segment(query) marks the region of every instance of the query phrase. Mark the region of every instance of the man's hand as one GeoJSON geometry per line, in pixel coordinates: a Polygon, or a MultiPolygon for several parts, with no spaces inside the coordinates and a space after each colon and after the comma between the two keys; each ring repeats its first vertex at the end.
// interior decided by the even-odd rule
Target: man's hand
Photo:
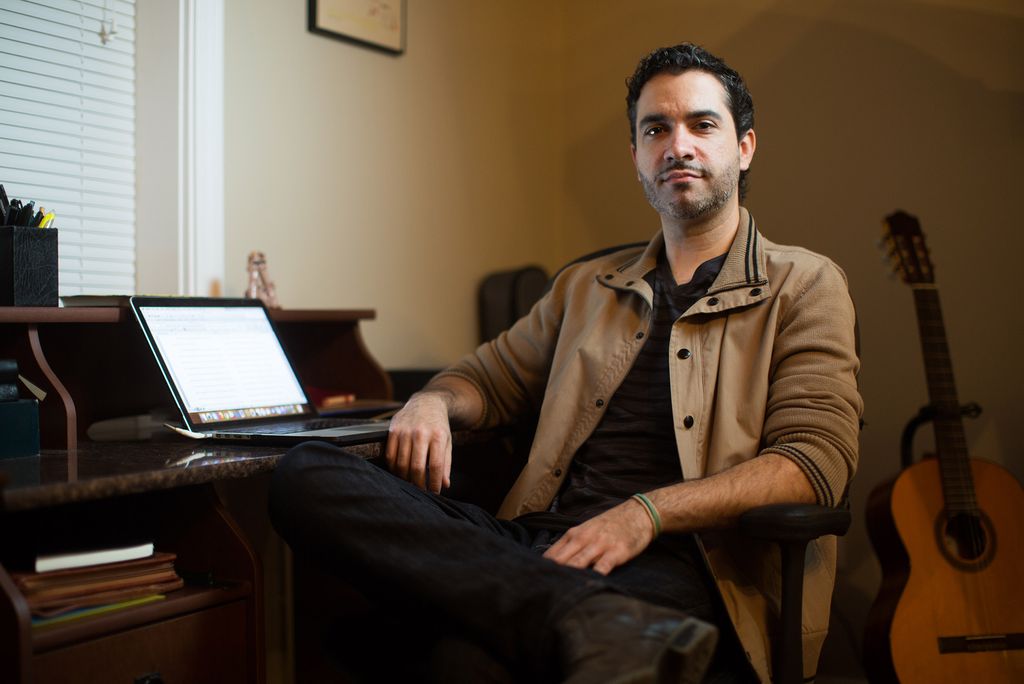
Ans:
{"type": "Polygon", "coordinates": [[[606,575],[612,570],[639,555],[654,539],[654,524],[639,501],[631,499],[569,530],[545,552],[544,556],[560,564],[578,568],[592,567],[596,572],[606,575]]]}
{"type": "Polygon", "coordinates": [[[393,474],[414,484],[422,489],[428,489],[436,493],[450,486],[452,443],[447,395],[443,392],[426,391],[414,395],[407,403],[391,420],[385,456],[388,467],[393,474]]]}

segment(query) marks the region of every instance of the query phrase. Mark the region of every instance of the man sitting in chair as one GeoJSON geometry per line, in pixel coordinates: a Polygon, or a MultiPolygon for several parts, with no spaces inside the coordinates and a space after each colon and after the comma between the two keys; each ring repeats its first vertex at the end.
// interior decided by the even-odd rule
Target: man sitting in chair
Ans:
{"type": "MultiPolygon", "coordinates": [[[[292,547],[357,586],[386,592],[390,605],[437,617],[438,630],[460,635],[532,679],[590,682],[697,682],[707,673],[709,681],[769,680],[771,625],[780,600],[777,563],[770,546],[741,537],[732,528],[742,511],[772,502],[838,504],[855,469],[861,400],[857,388],[853,308],[844,274],[832,261],[801,248],[777,245],[765,240],[740,202],[756,145],[751,97],[738,73],[698,46],[682,44],[646,55],[627,82],[632,154],[639,181],[662,226],[646,248],[627,249],[567,267],[526,318],[437,376],[394,417],[385,453],[389,472],[319,442],[298,446],[282,460],[271,486],[271,512],[277,528],[292,547]],[[442,495],[451,475],[451,429],[491,428],[539,413],[532,452],[497,516],[442,495]]],[[[835,537],[812,541],[806,561],[804,621],[805,669],[812,673],[826,630],[835,564],[835,537]]]]}

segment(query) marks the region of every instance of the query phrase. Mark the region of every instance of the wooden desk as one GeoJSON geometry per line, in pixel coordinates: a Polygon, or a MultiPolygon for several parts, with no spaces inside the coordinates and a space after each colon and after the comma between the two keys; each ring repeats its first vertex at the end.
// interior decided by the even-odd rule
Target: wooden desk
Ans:
{"type": "MultiPolygon", "coordinates": [[[[214,490],[214,483],[270,472],[284,451],[280,448],[206,444],[184,440],[124,443],[90,443],[85,436],[88,426],[95,421],[173,406],[173,401],[130,311],[124,308],[0,308],[0,358],[16,358],[22,373],[49,393],[40,406],[42,454],[31,458],[0,459],[0,683],[128,681],[158,671],[167,682],[261,682],[265,681],[262,574],[260,560],[214,490]],[[7,572],[34,550],[57,550],[69,540],[101,548],[153,540],[157,549],[178,553],[178,570],[210,581],[194,583],[156,603],[44,628],[32,629],[27,605],[7,572]]],[[[273,311],[271,317],[304,387],[385,400],[391,397],[390,381],[363,344],[357,323],[374,317],[373,311],[273,311]]]]}
{"type": "Polygon", "coordinates": [[[0,476],[7,480],[0,497],[0,681],[13,683],[78,681],[87,682],[134,681],[147,674],[158,673],[167,681],[212,682],[264,682],[261,575],[255,554],[214,493],[211,483],[216,479],[271,468],[280,451],[199,448],[178,442],[165,444],[89,445],[70,451],[46,451],[40,456],[0,461],[0,476]],[[27,605],[7,573],[39,551],[56,551],[71,544],[102,547],[130,545],[144,540],[153,542],[158,550],[178,553],[176,568],[180,574],[210,578],[206,584],[194,583],[155,603],[42,628],[32,628],[27,605]]]}

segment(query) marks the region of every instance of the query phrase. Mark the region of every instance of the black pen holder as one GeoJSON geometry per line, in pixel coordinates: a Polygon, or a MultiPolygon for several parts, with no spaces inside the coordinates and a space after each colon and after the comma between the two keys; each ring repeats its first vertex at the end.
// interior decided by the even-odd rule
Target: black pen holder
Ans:
{"type": "Polygon", "coordinates": [[[0,226],[0,306],[58,306],[58,229],[12,226],[0,226]]]}

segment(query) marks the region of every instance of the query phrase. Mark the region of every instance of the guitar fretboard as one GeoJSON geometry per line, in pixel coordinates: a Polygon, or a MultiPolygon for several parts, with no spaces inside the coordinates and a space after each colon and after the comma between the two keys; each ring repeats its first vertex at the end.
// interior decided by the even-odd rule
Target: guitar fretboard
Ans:
{"type": "Polygon", "coordinates": [[[977,512],[977,504],[963,425],[939,298],[938,291],[933,284],[915,284],[913,288],[915,304],[930,401],[936,412],[933,423],[945,502],[949,514],[977,512]]]}

